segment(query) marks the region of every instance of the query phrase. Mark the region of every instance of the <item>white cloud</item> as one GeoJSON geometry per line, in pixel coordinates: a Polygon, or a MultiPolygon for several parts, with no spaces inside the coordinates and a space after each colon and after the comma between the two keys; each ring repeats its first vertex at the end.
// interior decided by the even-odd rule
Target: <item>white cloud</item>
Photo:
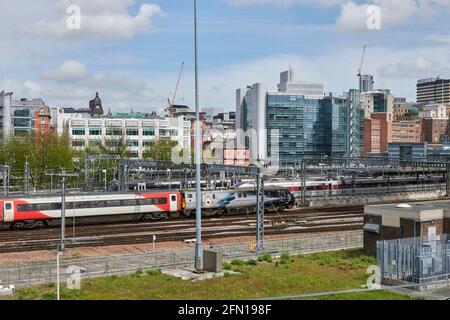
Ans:
{"type": "Polygon", "coordinates": [[[440,43],[445,43],[450,44],[450,35],[448,34],[432,34],[427,36],[427,40],[428,40],[440,43]]]}
{"type": "Polygon", "coordinates": [[[381,29],[404,25],[409,22],[413,15],[419,13],[419,4],[414,0],[404,0],[400,1],[396,0],[380,0],[373,3],[359,5],[351,1],[342,6],[340,15],[337,20],[336,25],[340,30],[347,31],[369,31],[367,25],[367,21],[370,15],[367,10],[370,4],[375,4],[379,5],[381,14],[381,29]]]}
{"type": "Polygon", "coordinates": [[[258,5],[269,4],[282,5],[305,4],[317,4],[322,5],[331,6],[343,3],[349,0],[227,0],[227,2],[233,5],[240,5],[245,6],[258,5]]]}
{"type": "Polygon", "coordinates": [[[29,81],[25,81],[24,85],[24,89],[26,93],[30,96],[35,97],[40,97],[42,94],[42,88],[40,84],[32,81],[27,80],[29,81]]]}
{"type": "Polygon", "coordinates": [[[441,73],[450,70],[443,66],[435,60],[427,58],[423,56],[417,56],[415,57],[406,57],[397,63],[389,64],[379,69],[379,74],[386,78],[422,78],[430,76],[435,76],[441,73]]]}
{"type": "Polygon", "coordinates": [[[86,66],[81,63],[77,61],[72,60],[68,60],[60,66],[55,69],[42,72],[41,78],[45,80],[66,81],[77,81],[81,80],[85,78],[87,74],[87,70],[86,66]]]}
{"type": "MultiPolygon", "coordinates": [[[[359,44],[337,50],[326,50],[314,57],[299,55],[275,55],[233,64],[224,65],[220,62],[206,70],[200,70],[200,104],[202,108],[215,107],[233,111],[235,102],[235,89],[259,82],[265,83],[274,91],[279,80],[279,72],[285,70],[291,65],[295,72],[295,80],[319,82],[324,83],[326,92],[331,91],[339,94],[350,88],[356,88],[358,84],[356,75],[361,53],[359,44]]],[[[130,111],[130,109],[149,112],[155,110],[162,113],[177,76],[177,71],[159,74],[151,73],[138,75],[128,72],[88,72],[85,78],[78,81],[33,81],[34,85],[7,81],[5,89],[14,91],[17,97],[42,97],[51,106],[63,105],[79,107],[87,107],[88,101],[94,97],[96,91],[99,91],[107,111],[109,107],[113,111],[130,111]]],[[[416,48],[415,57],[408,57],[412,54],[408,48],[393,50],[381,47],[371,47],[368,52],[364,72],[374,74],[376,88],[390,88],[395,95],[414,99],[417,79],[433,75],[450,76],[447,45],[416,48]]],[[[193,75],[191,65],[187,65],[178,96],[177,103],[185,103],[192,106],[194,101],[193,75]]]]}
{"type": "MultiPolygon", "coordinates": [[[[358,87],[357,70],[361,56],[361,51],[358,45],[322,53],[314,57],[298,55],[276,55],[228,66],[218,65],[216,70],[212,70],[202,73],[201,80],[201,107],[213,107],[217,106],[234,109],[235,89],[259,82],[267,84],[271,90],[276,90],[276,85],[279,80],[279,72],[286,70],[290,64],[295,71],[295,79],[299,81],[308,81],[324,83],[325,91],[340,94],[345,90],[358,87]]],[[[375,88],[389,88],[397,96],[406,97],[411,100],[415,99],[416,80],[433,75],[450,76],[450,63],[447,59],[448,55],[448,46],[435,46],[417,48],[415,52],[419,58],[407,58],[411,53],[409,48],[393,50],[389,48],[379,47],[371,47],[367,54],[364,72],[375,75],[375,88]]],[[[160,87],[155,87],[156,91],[160,87]]]]}
{"type": "Polygon", "coordinates": [[[387,29],[397,26],[403,26],[410,22],[416,17],[423,18],[427,18],[441,14],[450,8],[450,0],[368,0],[364,1],[348,0],[225,0],[230,4],[238,6],[265,5],[269,4],[274,5],[286,6],[293,5],[307,5],[316,4],[324,6],[340,6],[340,13],[336,20],[336,25],[340,31],[370,31],[367,27],[367,22],[369,15],[366,9],[371,5],[378,5],[381,10],[382,29],[387,29]]]}
{"type": "Polygon", "coordinates": [[[37,22],[31,32],[32,34],[44,37],[67,38],[91,38],[98,39],[131,38],[139,33],[152,30],[151,18],[165,15],[157,4],[142,4],[137,14],[133,16],[127,10],[134,4],[134,0],[60,0],[57,4],[60,18],[52,20],[48,19],[44,19],[37,22]],[[72,30],[67,27],[67,19],[71,16],[66,13],[67,8],[72,5],[80,6],[81,12],[81,28],[72,30]]]}
{"type": "Polygon", "coordinates": [[[370,31],[367,27],[367,21],[369,16],[367,9],[369,5],[379,5],[381,12],[381,19],[382,29],[387,29],[398,26],[404,26],[411,22],[416,18],[420,19],[433,17],[443,13],[450,8],[450,1],[446,0],[372,0],[362,4],[358,4],[353,1],[349,1],[341,6],[341,12],[336,22],[336,26],[343,31],[370,31]]]}

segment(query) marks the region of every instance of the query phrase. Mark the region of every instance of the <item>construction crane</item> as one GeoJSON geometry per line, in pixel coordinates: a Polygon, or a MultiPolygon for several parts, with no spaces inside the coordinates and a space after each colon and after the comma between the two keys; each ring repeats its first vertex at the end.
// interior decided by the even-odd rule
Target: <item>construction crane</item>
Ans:
{"type": "Polygon", "coordinates": [[[184,62],[182,62],[180,69],[180,70],[176,85],[172,98],[173,99],[168,98],[168,108],[166,109],[168,116],[169,117],[173,117],[173,105],[174,105],[177,94],[181,80],[184,69],[184,62]]]}
{"type": "Polygon", "coordinates": [[[362,56],[361,63],[358,69],[358,73],[357,77],[359,78],[359,87],[361,91],[362,89],[362,71],[364,62],[365,54],[367,46],[365,45],[364,44],[362,56]]]}

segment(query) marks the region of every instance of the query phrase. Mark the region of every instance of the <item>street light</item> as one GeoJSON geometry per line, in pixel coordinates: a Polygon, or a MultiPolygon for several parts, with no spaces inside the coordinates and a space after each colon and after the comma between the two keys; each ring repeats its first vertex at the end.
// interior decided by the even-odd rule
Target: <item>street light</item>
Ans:
{"type": "Polygon", "coordinates": [[[72,177],[76,177],[80,176],[76,173],[68,174],[63,169],[62,172],[58,174],[59,173],[52,173],[47,175],[61,177],[61,231],[60,244],[57,251],[57,300],[60,300],[60,255],[64,252],[65,248],[65,219],[66,201],[65,197],[66,189],[65,184],[66,178],[72,177]]]}
{"type": "Polygon", "coordinates": [[[198,62],[198,41],[197,18],[197,0],[194,0],[194,30],[195,52],[195,109],[196,113],[195,130],[195,155],[196,177],[196,232],[195,255],[195,270],[202,273],[203,269],[202,244],[201,241],[201,217],[202,219],[201,210],[202,201],[201,186],[201,169],[200,165],[201,159],[201,145],[200,122],[199,99],[198,62]]]}
{"type": "Polygon", "coordinates": [[[167,169],[167,170],[169,177],[169,192],[171,189],[171,169],[167,169]]]}
{"type": "Polygon", "coordinates": [[[105,176],[104,177],[104,189],[106,192],[107,188],[107,171],[108,170],[104,169],[101,171],[103,172],[105,176]]]}

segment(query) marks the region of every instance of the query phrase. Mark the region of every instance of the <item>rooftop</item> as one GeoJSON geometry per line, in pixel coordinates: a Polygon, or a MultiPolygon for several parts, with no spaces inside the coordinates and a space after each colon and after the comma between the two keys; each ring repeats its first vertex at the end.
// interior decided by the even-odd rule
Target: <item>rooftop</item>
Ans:
{"type": "Polygon", "coordinates": [[[400,219],[410,219],[422,222],[450,218],[450,200],[439,200],[437,201],[416,202],[402,203],[397,203],[373,205],[366,205],[364,210],[365,214],[376,215],[382,216],[382,224],[390,226],[399,226],[400,222],[400,219]]]}

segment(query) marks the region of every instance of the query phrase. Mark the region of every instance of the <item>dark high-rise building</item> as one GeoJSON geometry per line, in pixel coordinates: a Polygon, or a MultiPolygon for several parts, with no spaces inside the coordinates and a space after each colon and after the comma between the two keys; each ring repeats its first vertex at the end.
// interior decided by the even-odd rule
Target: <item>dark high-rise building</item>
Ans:
{"type": "Polygon", "coordinates": [[[417,103],[428,103],[432,102],[439,103],[450,103],[450,79],[442,79],[438,78],[434,78],[419,80],[417,84],[417,103]]]}
{"type": "Polygon", "coordinates": [[[102,101],[101,100],[99,97],[99,93],[97,92],[95,98],[89,102],[89,107],[91,111],[91,115],[95,116],[95,115],[99,116],[103,115],[102,101]]]}

